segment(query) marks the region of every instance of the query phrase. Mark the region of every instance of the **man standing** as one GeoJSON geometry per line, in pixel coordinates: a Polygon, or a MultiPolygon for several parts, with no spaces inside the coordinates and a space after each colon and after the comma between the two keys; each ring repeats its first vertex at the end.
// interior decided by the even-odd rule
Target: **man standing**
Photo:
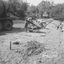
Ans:
{"type": "Polygon", "coordinates": [[[25,27],[27,33],[29,23],[33,20],[32,19],[31,17],[27,17],[26,20],[25,27]]]}

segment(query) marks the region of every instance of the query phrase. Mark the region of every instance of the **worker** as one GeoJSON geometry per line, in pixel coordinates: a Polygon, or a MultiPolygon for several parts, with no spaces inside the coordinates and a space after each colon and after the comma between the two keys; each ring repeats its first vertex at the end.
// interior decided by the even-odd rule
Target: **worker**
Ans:
{"type": "Polygon", "coordinates": [[[61,31],[62,32],[63,32],[62,27],[63,29],[63,25],[61,21],[60,23],[60,26],[59,27],[61,31]]]}
{"type": "Polygon", "coordinates": [[[27,16],[26,20],[25,27],[27,33],[28,28],[28,24],[32,21],[32,18],[30,17],[28,18],[27,16]]]}

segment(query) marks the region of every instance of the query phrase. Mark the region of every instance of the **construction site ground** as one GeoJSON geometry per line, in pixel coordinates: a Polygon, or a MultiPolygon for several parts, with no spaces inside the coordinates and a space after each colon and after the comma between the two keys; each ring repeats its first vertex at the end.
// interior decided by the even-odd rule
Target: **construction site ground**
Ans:
{"type": "MultiPolygon", "coordinates": [[[[26,22],[18,22],[20,23],[14,22],[13,28],[14,26],[13,30],[9,31],[4,31],[0,32],[0,64],[64,64],[64,32],[61,32],[63,31],[59,28],[58,30],[57,27],[59,25],[59,21],[55,20],[54,21],[46,26],[46,29],[41,29],[39,33],[33,32],[35,33],[29,32],[25,32],[25,27],[24,29],[25,23],[26,22]],[[31,42],[31,41],[35,42],[36,41],[40,43],[41,44],[42,44],[43,51],[37,54],[37,52],[40,50],[36,50],[38,51],[36,52],[31,55],[30,56],[31,52],[31,50],[28,54],[30,55],[27,55],[27,47],[28,49],[27,45],[28,43],[26,42],[31,42]],[[15,42],[20,43],[18,44],[12,44],[15,42]],[[45,51],[44,49],[45,47],[45,51]]],[[[39,47],[38,49],[40,49],[39,47]]]]}

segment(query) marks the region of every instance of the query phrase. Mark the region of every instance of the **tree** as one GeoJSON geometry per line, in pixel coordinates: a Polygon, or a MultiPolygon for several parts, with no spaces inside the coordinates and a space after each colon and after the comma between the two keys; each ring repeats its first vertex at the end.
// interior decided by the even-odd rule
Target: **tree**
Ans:
{"type": "Polygon", "coordinates": [[[38,4],[38,8],[40,11],[44,11],[43,12],[48,10],[51,5],[52,4],[48,1],[42,1],[42,2],[38,4]]]}
{"type": "Polygon", "coordinates": [[[30,7],[29,5],[27,12],[34,13],[36,12],[36,6],[32,5],[30,7]]]}
{"type": "Polygon", "coordinates": [[[64,4],[59,4],[55,5],[52,9],[51,14],[53,18],[59,20],[63,21],[64,19],[64,4]]]}
{"type": "Polygon", "coordinates": [[[28,7],[27,14],[28,12],[27,16],[30,16],[34,19],[36,19],[36,14],[37,16],[38,11],[37,7],[33,5],[29,6],[28,7]]]}
{"type": "Polygon", "coordinates": [[[9,10],[11,10],[17,14],[19,16],[25,18],[26,15],[25,14],[27,11],[28,4],[22,1],[20,2],[22,3],[18,2],[21,0],[10,0],[9,1],[11,5],[11,9],[9,10]]]}
{"type": "Polygon", "coordinates": [[[45,12],[46,12],[50,15],[53,5],[54,7],[54,2],[45,1],[41,1],[38,5],[39,6],[37,6],[39,11],[39,15],[43,16],[41,15],[45,12]]]}

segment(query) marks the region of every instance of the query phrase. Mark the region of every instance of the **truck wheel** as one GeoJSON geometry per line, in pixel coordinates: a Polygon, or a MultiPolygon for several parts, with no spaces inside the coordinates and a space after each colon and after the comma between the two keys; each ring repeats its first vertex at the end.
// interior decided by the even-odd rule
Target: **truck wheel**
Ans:
{"type": "Polygon", "coordinates": [[[13,24],[11,20],[7,20],[9,21],[5,21],[4,24],[4,29],[9,31],[10,29],[11,31],[12,27],[13,24]]]}
{"type": "Polygon", "coordinates": [[[0,31],[1,31],[3,27],[1,21],[0,24],[0,31]]]}

